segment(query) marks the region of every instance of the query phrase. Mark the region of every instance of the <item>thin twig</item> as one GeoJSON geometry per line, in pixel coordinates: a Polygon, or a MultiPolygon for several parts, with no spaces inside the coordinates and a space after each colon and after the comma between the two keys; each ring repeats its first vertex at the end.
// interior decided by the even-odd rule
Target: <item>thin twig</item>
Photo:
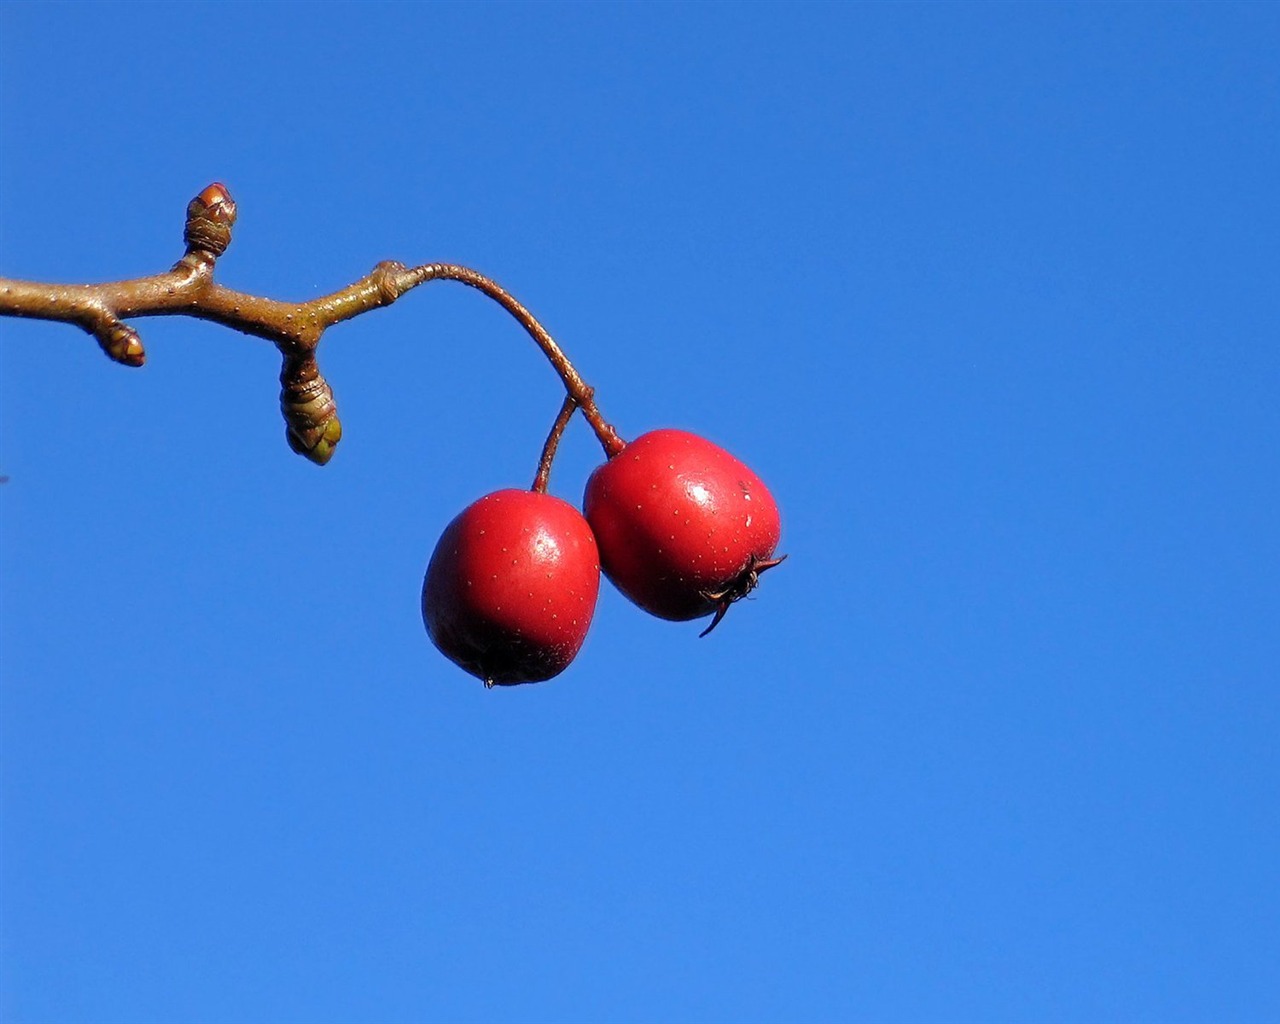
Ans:
{"type": "Polygon", "coordinates": [[[561,348],[529,310],[493,280],[470,268],[437,262],[410,268],[399,262],[381,262],[366,276],[331,294],[300,303],[285,302],[228,289],[214,282],[215,263],[230,242],[237,207],[224,186],[214,183],[189,204],[185,231],[186,253],[169,271],[151,276],[92,285],[43,283],[0,278],[0,314],[73,323],[94,336],[110,358],[127,365],[140,366],[146,358],[139,335],[124,319],[178,314],[206,320],[271,341],[284,357],[286,368],[313,354],[328,327],[392,303],[417,286],[432,280],[454,280],[476,289],[503,307],[534,339],[560,377],[568,395],[583,412],[608,456],[616,455],[625,444],[599,411],[592,390],[582,379],[561,348]]]}

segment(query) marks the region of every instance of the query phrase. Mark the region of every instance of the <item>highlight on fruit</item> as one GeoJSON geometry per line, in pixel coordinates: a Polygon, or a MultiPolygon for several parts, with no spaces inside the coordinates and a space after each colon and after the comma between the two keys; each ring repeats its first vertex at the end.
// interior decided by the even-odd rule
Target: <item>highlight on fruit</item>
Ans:
{"type": "Polygon", "coordinates": [[[479,498],[450,521],[429,559],[421,595],[423,622],[431,641],[446,658],[490,687],[546,681],[565,671],[581,650],[594,614],[601,572],[637,607],[666,621],[711,620],[700,636],[714,631],[734,605],[758,588],[762,574],[779,565],[780,515],[776,500],[758,476],[739,459],[702,437],[681,430],[657,429],[626,442],[603,417],[592,390],[534,314],[491,278],[459,264],[380,262],[366,275],[346,287],[304,303],[287,302],[228,289],[215,281],[216,267],[230,245],[239,208],[226,185],[215,181],[187,204],[182,257],[166,272],[128,280],[87,285],[65,285],[0,278],[0,315],[68,322],[93,336],[109,359],[136,368],[147,361],[140,334],[125,318],[170,315],[208,320],[272,342],[282,357],[280,404],[288,447],[318,466],[328,464],[343,433],[333,388],[320,369],[317,348],[329,327],[388,305],[427,281],[448,280],[469,286],[504,308],[531,337],[561,379],[565,396],[545,440],[532,487],[504,489],[479,498]],[[562,432],[575,414],[581,414],[601,444],[606,459],[587,480],[581,511],[546,491],[562,432]]]}

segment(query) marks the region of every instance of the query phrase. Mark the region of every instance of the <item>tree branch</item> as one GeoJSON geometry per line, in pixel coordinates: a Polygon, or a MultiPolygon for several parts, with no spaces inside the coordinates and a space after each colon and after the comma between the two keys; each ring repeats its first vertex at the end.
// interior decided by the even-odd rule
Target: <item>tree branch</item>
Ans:
{"type": "Polygon", "coordinates": [[[597,408],[593,393],[549,333],[523,305],[491,279],[469,268],[440,262],[411,268],[392,261],[378,263],[367,276],[336,292],[306,302],[290,303],[234,291],[214,282],[215,263],[230,243],[237,207],[225,186],[215,182],[189,203],[185,229],[186,253],[166,274],[92,285],[49,284],[0,278],[0,314],[73,323],[95,337],[109,358],[126,365],[141,366],[146,357],[138,332],[123,321],[127,318],[185,314],[271,341],[282,354],[281,401],[290,447],[319,464],[327,463],[341,434],[331,387],[320,372],[315,353],[324,332],[333,325],[390,304],[415,287],[432,280],[454,280],[475,288],[503,307],[538,344],[562,380],[568,397],[583,413],[609,457],[621,451],[624,443],[597,408]]]}

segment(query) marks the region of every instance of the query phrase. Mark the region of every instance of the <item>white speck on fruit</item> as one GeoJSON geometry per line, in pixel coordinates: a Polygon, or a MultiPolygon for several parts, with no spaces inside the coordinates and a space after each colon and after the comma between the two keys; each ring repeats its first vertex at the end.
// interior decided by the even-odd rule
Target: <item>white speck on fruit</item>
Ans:
{"type": "Polygon", "coordinates": [[[686,484],[685,490],[688,497],[693,501],[699,504],[708,504],[712,501],[712,496],[709,490],[701,483],[692,482],[686,484]]]}

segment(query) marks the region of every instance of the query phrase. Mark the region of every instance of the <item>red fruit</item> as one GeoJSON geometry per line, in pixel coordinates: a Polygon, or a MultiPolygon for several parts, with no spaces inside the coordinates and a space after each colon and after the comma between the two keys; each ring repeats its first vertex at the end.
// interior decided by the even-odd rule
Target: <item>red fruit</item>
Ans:
{"type": "Polygon", "coordinates": [[[596,537],[604,571],[623,594],[646,611],[669,620],[688,620],[715,613],[715,618],[704,634],[716,626],[732,603],[756,587],[759,573],[783,560],[772,556],[780,538],[780,518],[776,502],[759,478],[738,459],[702,438],[682,431],[663,429],[640,436],[594,471],[587,484],[584,505],[586,517],[596,537]]]}
{"type": "Polygon", "coordinates": [[[566,501],[541,493],[514,489],[491,493],[469,506],[448,525],[435,549],[425,575],[422,598],[423,619],[432,642],[448,659],[489,685],[544,681],[563,671],[580,650],[592,619],[599,588],[599,557],[594,537],[584,517],[566,501]]]}

